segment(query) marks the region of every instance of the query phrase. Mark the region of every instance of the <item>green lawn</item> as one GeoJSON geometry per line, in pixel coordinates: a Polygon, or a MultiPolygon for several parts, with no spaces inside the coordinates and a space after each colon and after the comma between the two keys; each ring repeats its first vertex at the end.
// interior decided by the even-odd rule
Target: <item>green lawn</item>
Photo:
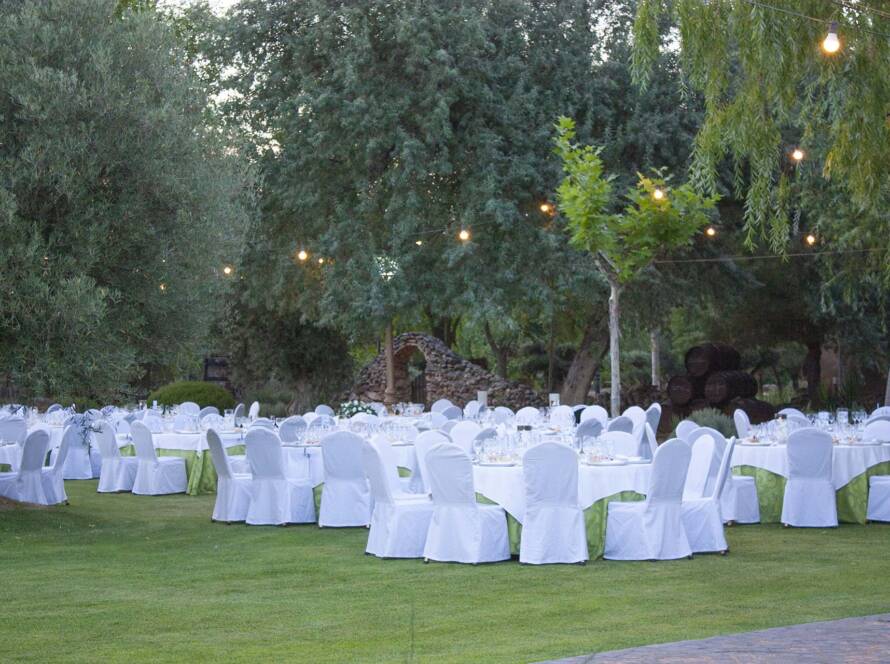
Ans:
{"type": "Polygon", "coordinates": [[[420,561],[383,561],[364,555],[365,529],[321,530],[312,525],[281,528],[210,523],[213,497],[97,495],[94,482],[67,482],[71,505],[45,509],[7,509],[0,511],[0,606],[0,661],[179,661],[424,662],[428,661],[505,662],[526,661],[890,610],[890,525],[844,526],[836,530],[787,530],[775,525],[728,528],[730,556],[698,556],[692,561],[641,563],[594,562],[584,566],[529,567],[513,562],[481,566],[424,564],[420,561]]]}

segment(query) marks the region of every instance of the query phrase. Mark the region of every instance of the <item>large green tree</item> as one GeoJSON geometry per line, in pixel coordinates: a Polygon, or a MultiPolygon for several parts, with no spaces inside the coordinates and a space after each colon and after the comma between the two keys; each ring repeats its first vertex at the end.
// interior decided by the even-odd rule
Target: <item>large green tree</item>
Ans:
{"type": "Polygon", "coordinates": [[[0,79],[4,82],[0,102],[0,270],[3,274],[4,296],[0,300],[0,362],[7,377],[23,397],[112,399],[141,379],[154,380],[196,360],[204,345],[224,287],[224,267],[237,257],[240,230],[244,220],[245,175],[207,118],[207,97],[175,35],[150,7],[136,13],[110,0],[0,2],[0,79]]]}

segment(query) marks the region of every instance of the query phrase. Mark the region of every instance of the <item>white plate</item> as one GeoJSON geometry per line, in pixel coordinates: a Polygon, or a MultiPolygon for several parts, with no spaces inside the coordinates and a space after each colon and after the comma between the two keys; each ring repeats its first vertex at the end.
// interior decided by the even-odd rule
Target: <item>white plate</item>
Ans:
{"type": "Polygon", "coordinates": [[[512,467],[517,464],[514,462],[478,462],[477,466],[478,465],[484,467],[512,467]]]}
{"type": "Polygon", "coordinates": [[[391,447],[405,447],[414,446],[414,443],[408,442],[398,442],[396,443],[391,443],[391,447]]]}
{"type": "Polygon", "coordinates": [[[593,466],[619,466],[628,465],[628,462],[625,460],[619,460],[615,460],[594,462],[590,462],[584,461],[584,465],[593,466]]]}
{"type": "Polygon", "coordinates": [[[173,433],[183,435],[198,435],[200,432],[195,431],[179,430],[174,430],[173,433]]]}
{"type": "Polygon", "coordinates": [[[771,443],[763,442],[741,442],[736,444],[738,446],[749,447],[767,447],[771,446],[771,443]]]}

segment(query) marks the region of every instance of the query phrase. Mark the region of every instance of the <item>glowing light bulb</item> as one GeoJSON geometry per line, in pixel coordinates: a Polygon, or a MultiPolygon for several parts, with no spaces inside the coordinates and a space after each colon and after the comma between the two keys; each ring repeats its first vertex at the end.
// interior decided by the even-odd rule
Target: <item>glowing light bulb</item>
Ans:
{"type": "Polygon", "coordinates": [[[422,240],[418,240],[414,243],[418,246],[422,246],[423,242],[422,240]]]}
{"type": "Polygon", "coordinates": [[[805,153],[802,149],[796,148],[792,151],[791,155],[794,160],[798,162],[804,159],[805,153]]]}
{"type": "Polygon", "coordinates": [[[465,242],[469,240],[470,238],[470,232],[466,229],[461,229],[458,235],[458,236],[460,240],[465,242]]]}
{"type": "Polygon", "coordinates": [[[706,235],[709,237],[715,237],[717,233],[716,229],[712,226],[708,226],[705,231],[706,235]]]}
{"type": "Polygon", "coordinates": [[[828,32],[821,45],[824,52],[828,54],[835,54],[840,48],[840,43],[837,32],[838,26],[837,21],[831,21],[828,32]]]}
{"type": "Polygon", "coordinates": [[[300,250],[297,255],[298,260],[302,261],[306,261],[309,257],[308,253],[304,250],[300,250]]]}
{"type": "Polygon", "coordinates": [[[323,257],[319,257],[317,262],[318,262],[319,265],[323,265],[324,263],[325,262],[323,257]]]}
{"type": "Polygon", "coordinates": [[[663,200],[665,197],[665,193],[662,189],[658,188],[655,188],[652,193],[652,197],[656,200],[663,200]]]}
{"type": "Polygon", "coordinates": [[[810,246],[812,246],[816,243],[817,239],[815,235],[812,234],[808,234],[805,239],[806,243],[810,246]]]}
{"type": "Polygon", "coordinates": [[[223,268],[223,272],[226,276],[230,276],[233,272],[233,268],[231,266],[227,265],[223,268]]]}
{"type": "Polygon", "coordinates": [[[166,291],[166,284],[162,282],[162,283],[159,284],[159,288],[162,292],[166,291]]]}
{"type": "Polygon", "coordinates": [[[540,211],[545,214],[551,214],[555,212],[554,206],[549,203],[545,202],[540,205],[540,211]]]}

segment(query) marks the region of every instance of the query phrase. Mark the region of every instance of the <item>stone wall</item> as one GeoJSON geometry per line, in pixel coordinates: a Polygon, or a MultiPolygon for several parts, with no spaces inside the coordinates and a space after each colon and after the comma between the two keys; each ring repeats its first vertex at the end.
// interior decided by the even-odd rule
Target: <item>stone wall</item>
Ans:
{"type": "MultiPolygon", "coordinates": [[[[491,407],[502,405],[516,409],[527,405],[546,406],[546,399],[526,385],[513,381],[502,379],[456,354],[436,337],[420,333],[408,332],[394,338],[396,402],[410,401],[411,389],[407,365],[416,350],[424,355],[426,362],[425,370],[427,405],[443,397],[460,406],[476,397],[477,391],[488,390],[488,402],[491,407]]],[[[361,370],[350,396],[364,401],[383,402],[386,383],[385,354],[381,354],[361,370]]]]}

